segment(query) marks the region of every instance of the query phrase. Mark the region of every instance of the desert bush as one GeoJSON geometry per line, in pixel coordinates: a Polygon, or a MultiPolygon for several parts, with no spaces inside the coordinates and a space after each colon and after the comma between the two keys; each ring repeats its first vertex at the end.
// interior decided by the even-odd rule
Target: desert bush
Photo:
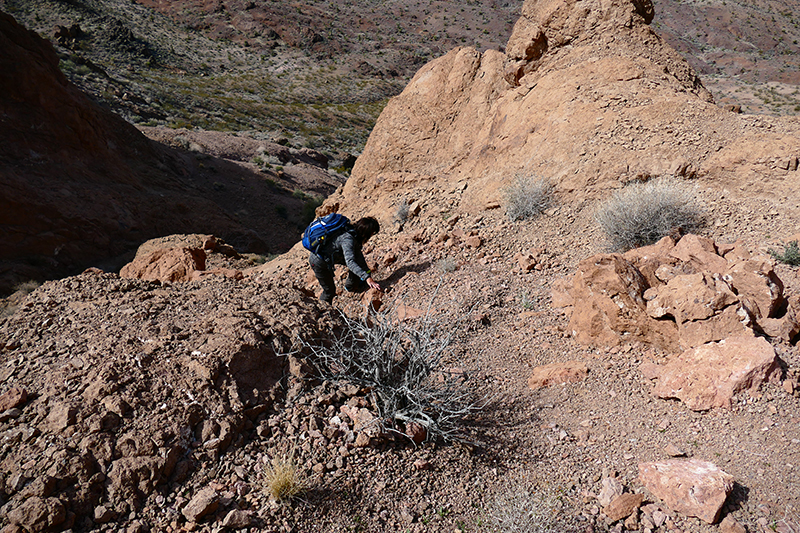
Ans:
{"type": "Polygon", "coordinates": [[[517,177],[504,191],[504,196],[507,216],[513,221],[532,218],[544,212],[553,200],[554,185],[549,179],[536,177],[517,177]]]}
{"type": "Polygon", "coordinates": [[[409,215],[409,204],[406,198],[402,198],[397,206],[394,216],[394,222],[402,226],[408,219],[409,215]]]}
{"type": "Polygon", "coordinates": [[[428,314],[413,320],[400,320],[396,309],[372,312],[366,317],[355,319],[343,315],[344,325],[341,332],[326,341],[315,343],[303,342],[310,355],[310,361],[322,378],[331,382],[352,384],[369,391],[383,431],[409,435],[404,430],[409,423],[415,423],[425,428],[427,439],[464,440],[463,430],[466,418],[482,408],[467,387],[467,373],[450,370],[445,363],[448,359],[454,359],[450,348],[456,329],[451,321],[428,314]]]}
{"type": "Polygon", "coordinates": [[[447,273],[454,272],[457,268],[457,264],[456,260],[452,257],[445,257],[436,261],[436,267],[439,271],[443,273],[447,273]]]}
{"type": "Polygon", "coordinates": [[[271,459],[265,461],[263,469],[264,488],[275,500],[280,501],[290,500],[302,493],[306,489],[305,484],[301,478],[293,453],[289,453],[281,455],[277,455],[271,459]]]}
{"type": "Polygon", "coordinates": [[[798,247],[798,241],[795,240],[785,244],[782,252],[779,252],[772,249],[769,250],[770,255],[778,261],[793,266],[800,266],[800,250],[798,247]]]}
{"type": "Polygon", "coordinates": [[[569,506],[565,499],[560,493],[546,490],[538,492],[533,492],[520,483],[510,483],[494,500],[489,511],[489,523],[493,532],[500,533],[576,533],[582,530],[571,515],[569,506]]]}
{"type": "Polygon", "coordinates": [[[694,189],[686,184],[672,178],[662,178],[640,183],[631,183],[615,193],[612,197],[601,204],[595,216],[606,235],[612,250],[621,251],[655,243],[676,228],[688,233],[698,230],[702,225],[702,213],[694,198],[694,189]]]}

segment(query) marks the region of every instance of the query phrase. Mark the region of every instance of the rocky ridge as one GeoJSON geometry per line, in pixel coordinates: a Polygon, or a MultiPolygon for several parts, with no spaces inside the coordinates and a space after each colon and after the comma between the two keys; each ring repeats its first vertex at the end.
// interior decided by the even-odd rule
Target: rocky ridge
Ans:
{"type": "MultiPolygon", "coordinates": [[[[202,276],[187,283],[136,280],[96,270],[46,284],[31,294],[14,315],[0,319],[0,353],[7,390],[3,393],[3,526],[10,531],[51,529],[161,531],[241,529],[272,531],[481,530],[532,509],[540,527],[586,531],[791,531],[797,528],[796,446],[800,440],[797,380],[800,359],[794,335],[782,336],[791,305],[753,305],[763,293],[734,298],[718,283],[720,308],[772,310],[753,315],[762,348],[766,342],[781,371],[767,364],[762,384],[733,392],[727,406],[702,409],[654,395],[652,366],[667,366],[676,355],[669,343],[580,338],[569,314],[554,308],[552,290],[559,278],[573,276],[584,260],[606,250],[593,216],[595,202],[626,181],[662,174],[626,168],[619,181],[609,169],[593,180],[556,169],[579,170],[568,154],[554,163],[534,159],[557,183],[558,201],[541,218],[513,223],[500,211],[503,180],[492,183],[466,171],[484,164],[474,128],[428,129],[420,138],[425,148],[476,143],[461,167],[461,182],[441,170],[452,152],[437,156],[415,151],[395,162],[373,142],[350,183],[322,208],[342,207],[347,214],[374,212],[384,227],[365,252],[388,293],[366,295],[368,300],[426,310],[457,335],[449,364],[464,370],[470,390],[492,400],[468,426],[471,443],[414,445],[387,435],[363,434],[370,411],[369,391],[314,382],[293,352],[298,336],[314,339],[338,328],[338,309],[356,316],[365,310],[359,296],[341,294],[333,310],[314,299],[315,285],[300,247],[258,269],[247,270],[228,249],[196,235],[148,245],[139,257],[158,262],[155,249],[188,249],[205,256],[206,267],[240,272],[231,276],[202,276]],[[293,451],[309,488],[301,500],[282,506],[270,500],[263,487],[265,461],[293,451]],[[539,367],[577,363],[561,384],[532,388],[529,379],[539,367]],[[675,485],[662,486],[650,477],[652,472],[668,472],[667,481],[689,474],[692,487],[709,487],[692,507],[675,485]],[[409,207],[405,220],[393,220],[398,205],[409,207]]],[[[793,121],[736,117],[736,131],[743,152],[727,144],[724,170],[704,173],[710,162],[666,167],[687,179],[712,222],[703,238],[684,236],[677,243],[705,242],[715,250],[756,257],[792,238],[797,222],[791,154],[780,145],[793,145],[793,121]],[[749,145],[752,126],[762,145],[749,145]]],[[[535,54],[525,61],[463,49],[422,71],[408,93],[426,103],[423,89],[446,95],[434,112],[464,124],[488,119],[459,109],[493,109],[469,97],[478,62],[502,101],[504,91],[533,91],[520,83],[544,68],[552,88],[565,58],[576,70],[597,51],[579,28],[612,28],[629,53],[646,37],[647,6],[609,2],[592,12],[532,10],[518,26],[534,30],[515,36],[535,54]],[[540,38],[561,43],[534,60],[540,38]],[[434,82],[454,80],[452,95],[434,82]],[[438,71],[464,62],[471,68],[438,71]]],[[[615,57],[608,58],[607,92],[626,91],[625,105],[608,106],[608,121],[631,117],[642,93],[686,111],[665,153],[691,156],[704,141],[702,117],[728,123],[709,105],[690,68],[677,61],[678,73],[659,80],[663,92],[629,88],[650,78],[615,79],[615,57]],[[690,125],[703,132],[690,143],[690,125]]],[[[796,302],[799,284],[797,268],[760,260],[786,303],[796,302]]],[[[640,298],[660,303],[644,309],[680,325],[676,309],[694,309],[661,287],[640,298]]],[[[634,133],[621,139],[609,131],[595,138],[600,156],[616,157],[637,142],[634,133]]],[[[390,124],[391,105],[381,132],[395,128],[400,146],[420,122],[390,124]]],[[[638,62],[626,57],[618,63],[652,73],[675,56],[638,62]]],[[[698,274],[683,267],[651,271],[660,281],[698,274]]],[[[529,126],[577,135],[563,118],[529,126]]],[[[564,99],[554,110],[573,103],[570,90],[549,90],[545,96],[564,99]]],[[[530,169],[518,163],[507,140],[508,173],[530,169]]],[[[517,115],[511,99],[504,101],[506,122],[517,115]]],[[[501,115],[488,115],[502,133],[501,115]]],[[[545,157],[532,149],[525,157],[545,157]]]]}

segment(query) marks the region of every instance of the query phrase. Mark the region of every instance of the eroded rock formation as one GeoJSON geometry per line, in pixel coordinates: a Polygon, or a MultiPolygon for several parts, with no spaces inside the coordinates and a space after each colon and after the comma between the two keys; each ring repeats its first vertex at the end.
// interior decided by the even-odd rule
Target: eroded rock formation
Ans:
{"type": "Polygon", "coordinates": [[[391,100],[380,117],[342,192],[330,199],[346,212],[364,209],[386,222],[402,197],[432,192],[438,199],[427,208],[474,211],[497,206],[502,200],[501,189],[519,174],[548,177],[571,202],[600,197],[631,180],[668,174],[724,182],[727,187],[780,196],[780,192],[763,184],[777,173],[796,181],[798,174],[779,163],[799,157],[800,125],[797,120],[737,115],[717,107],[691,67],[647,26],[654,15],[650,1],[592,0],[587,2],[527,0],[504,53],[460,47],[422,67],[403,92],[391,100]]]}

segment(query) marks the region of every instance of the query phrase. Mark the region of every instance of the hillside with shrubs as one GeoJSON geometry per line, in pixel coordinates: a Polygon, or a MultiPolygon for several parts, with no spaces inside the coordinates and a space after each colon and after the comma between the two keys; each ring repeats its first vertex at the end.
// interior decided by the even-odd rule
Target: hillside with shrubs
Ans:
{"type": "MultiPolygon", "coordinates": [[[[85,268],[80,274],[16,287],[0,316],[0,526],[7,532],[87,531],[791,533],[800,529],[800,121],[784,107],[776,114],[751,114],[718,102],[693,60],[687,60],[670,42],[696,45],[699,35],[663,36],[657,22],[674,27],[646,0],[525,0],[498,43],[443,48],[415,66],[376,64],[389,95],[344,181],[345,152],[329,158],[280,120],[280,132],[253,91],[253,122],[260,134],[229,134],[185,128],[165,129],[159,116],[144,130],[149,142],[121,127],[144,166],[165,174],[138,174],[130,156],[118,158],[137,193],[163,192],[143,178],[164,177],[217,208],[187,209],[185,202],[150,195],[152,211],[167,216],[217,214],[227,223],[260,222],[263,234],[286,239],[283,224],[298,226],[303,205],[317,215],[375,216],[382,230],[363,246],[373,276],[383,287],[358,294],[343,289],[347,271],[337,266],[338,291],[332,305],[320,301],[306,250],[291,241],[285,253],[259,259],[211,230],[159,235],[142,243],[121,269],[85,268]],[[282,218],[271,201],[293,198],[282,218]]],[[[262,26],[272,20],[276,57],[295,46],[300,56],[324,55],[337,33],[332,14],[363,7],[362,2],[295,4],[279,21],[272,2],[126,3],[127,21],[150,20],[154,35],[174,23],[194,28],[173,49],[188,56],[198,44],[224,42],[220,63],[186,74],[188,81],[216,77],[236,51],[260,47],[262,26]]],[[[391,43],[400,58],[403,41],[389,32],[392,11],[410,18],[409,4],[382,3],[383,12],[358,20],[371,47],[379,35],[391,43]]],[[[2,156],[13,177],[51,167],[61,152],[53,145],[39,158],[2,156]]],[[[187,88],[186,102],[231,98],[230,119],[246,121],[232,75],[229,88],[207,97],[201,84],[187,88]]],[[[107,35],[122,35],[147,68],[163,69],[162,57],[112,22],[107,35]]],[[[83,10],[87,22],[111,5],[102,0],[46,3],[58,14],[83,10]]],[[[141,81],[118,106],[165,107],[141,81]]],[[[313,82],[277,83],[286,99],[273,107],[312,117],[286,94],[298,95],[313,82]]],[[[50,57],[45,45],[24,31],[7,39],[50,57]]],[[[357,147],[358,138],[337,130],[324,145],[357,147]]],[[[5,2],[35,20],[39,5],[5,2]]],[[[20,136],[14,147],[58,137],[20,136]]],[[[89,154],[120,151],[98,141],[89,154]]],[[[52,130],[80,122],[39,121],[52,130]]],[[[67,187],[55,179],[47,184],[60,195],[67,187]]],[[[314,119],[336,125],[324,109],[314,119]]],[[[92,123],[107,124],[93,106],[92,123]]],[[[494,1],[492,13],[512,8],[494,1]]]]}

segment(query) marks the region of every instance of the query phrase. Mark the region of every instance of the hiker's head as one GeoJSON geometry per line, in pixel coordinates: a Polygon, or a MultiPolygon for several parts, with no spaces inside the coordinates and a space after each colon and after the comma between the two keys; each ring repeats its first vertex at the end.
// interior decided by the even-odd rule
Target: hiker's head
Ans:
{"type": "Polygon", "coordinates": [[[367,241],[372,236],[378,233],[380,229],[378,221],[372,217],[363,217],[353,224],[356,234],[362,243],[367,241]]]}

